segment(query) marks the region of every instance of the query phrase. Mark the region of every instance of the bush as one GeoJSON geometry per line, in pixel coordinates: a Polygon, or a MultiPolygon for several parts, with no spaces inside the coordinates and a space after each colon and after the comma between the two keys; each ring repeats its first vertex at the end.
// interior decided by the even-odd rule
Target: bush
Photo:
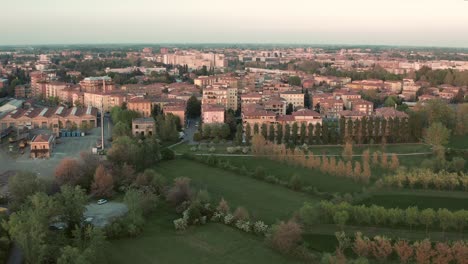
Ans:
{"type": "Polygon", "coordinates": [[[264,174],[266,174],[265,169],[261,166],[257,166],[254,173],[254,177],[258,179],[264,179],[266,175],[264,174]]]}
{"type": "Polygon", "coordinates": [[[289,187],[294,190],[299,191],[297,190],[301,190],[302,186],[302,182],[300,176],[296,174],[294,174],[291,178],[289,182],[289,187]]]}
{"type": "Polygon", "coordinates": [[[190,150],[194,152],[195,152],[199,149],[198,148],[194,146],[195,147],[191,147],[190,150]]]}
{"type": "Polygon", "coordinates": [[[162,160],[171,160],[175,159],[175,152],[172,150],[168,148],[166,148],[162,150],[161,153],[162,160]]]}
{"type": "Polygon", "coordinates": [[[224,198],[222,198],[219,203],[216,209],[218,212],[224,215],[228,214],[230,209],[228,204],[227,201],[224,200],[224,198]]]}
{"type": "Polygon", "coordinates": [[[275,184],[279,182],[279,180],[274,176],[270,175],[266,177],[265,180],[266,181],[270,183],[274,183],[275,184]]]}
{"type": "Polygon", "coordinates": [[[251,222],[247,221],[238,220],[235,225],[237,228],[243,231],[248,233],[249,232],[251,231],[250,223],[251,222]]]}
{"type": "Polygon", "coordinates": [[[262,221],[258,221],[254,223],[253,229],[255,233],[263,235],[268,231],[268,225],[267,225],[262,221]]]}
{"type": "Polygon", "coordinates": [[[227,147],[226,149],[227,153],[232,154],[236,152],[236,149],[233,147],[227,147]]]}
{"type": "Polygon", "coordinates": [[[214,147],[210,147],[208,151],[211,153],[214,153],[216,150],[216,148],[214,147]]]}
{"type": "Polygon", "coordinates": [[[179,231],[182,231],[187,229],[188,225],[187,220],[184,218],[181,218],[177,219],[173,221],[175,229],[179,231]]]}
{"type": "Polygon", "coordinates": [[[224,214],[223,214],[219,212],[215,212],[212,217],[211,220],[211,221],[216,222],[220,222],[223,218],[224,220],[224,214]]]}
{"type": "Polygon", "coordinates": [[[248,221],[249,219],[249,214],[247,210],[243,207],[238,207],[235,211],[233,215],[234,219],[237,221],[248,221]]]}
{"type": "Polygon", "coordinates": [[[202,136],[200,132],[195,132],[193,136],[193,140],[198,142],[199,141],[203,140],[202,139],[202,136]]]}
{"type": "Polygon", "coordinates": [[[191,199],[192,193],[192,191],[190,187],[190,179],[185,177],[181,177],[174,179],[174,185],[169,191],[167,195],[167,199],[172,205],[176,207],[182,204],[183,202],[192,200],[191,199]]]}
{"type": "Polygon", "coordinates": [[[246,147],[242,148],[242,153],[247,154],[249,151],[249,147],[246,147]]]}
{"type": "Polygon", "coordinates": [[[281,222],[273,227],[272,232],[268,238],[268,242],[271,247],[280,252],[286,254],[292,254],[299,246],[302,240],[302,232],[303,234],[302,228],[299,224],[292,220],[287,221],[289,222],[281,222]]]}
{"type": "Polygon", "coordinates": [[[224,216],[224,223],[228,225],[232,223],[234,220],[234,216],[231,214],[226,214],[228,215],[224,216]]]}

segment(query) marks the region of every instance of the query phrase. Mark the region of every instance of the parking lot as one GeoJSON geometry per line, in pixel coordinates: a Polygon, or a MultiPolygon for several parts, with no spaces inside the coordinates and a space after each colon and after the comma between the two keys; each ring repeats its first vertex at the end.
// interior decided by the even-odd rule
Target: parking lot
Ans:
{"type": "MultiPolygon", "coordinates": [[[[92,148],[96,146],[96,142],[100,139],[100,128],[94,128],[85,137],[63,137],[59,139],[60,143],[56,145],[49,159],[30,159],[30,151],[28,147],[25,150],[24,154],[11,156],[5,147],[0,150],[0,173],[10,170],[25,170],[35,172],[42,177],[49,178],[53,177],[55,168],[63,158],[69,157],[70,158],[78,158],[81,152],[91,152],[92,148]]],[[[105,125],[105,138],[108,138],[107,129],[107,125],[105,125]]],[[[105,142],[107,143],[106,147],[109,147],[109,142],[105,142]]]]}

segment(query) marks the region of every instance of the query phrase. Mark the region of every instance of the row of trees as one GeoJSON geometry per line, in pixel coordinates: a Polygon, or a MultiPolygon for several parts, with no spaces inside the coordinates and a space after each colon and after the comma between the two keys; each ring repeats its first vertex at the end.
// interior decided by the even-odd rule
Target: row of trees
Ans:
{"type": "Polygon", "coordinates": [[[368,259],[374,259],[381,263],[394,260],[404,264],[409,263],[425,264],[430,263],[465,263],[468,252],[468,246],[466,242],[461,240],[453,242],[439,242],[433,243],[427,239],[420,241],[416,241],[412,243],[406,240],[392,240],[384,236],[376,236],[372,238],[364,236],[360,232],[356,232],[354,240],[345,236],[340,235],[340,244],[334,257],[326,253],[322,259],[322,263],[349,263],[344,254],[346,250],[351,249],[358,258],[354,263],[369,263],[368,259]]]}
{"type": "MultiPolygon", "coordinates": [[[[412,132],[411,118],[407,119],[394,118],[386,119],[369,117],[365,117],[360,120],[340,119],[339,122],[326,122],[314,124],[296,123],[283,125],[265,124],[260,125],[256,124],[252,127],[248,123],[244,130],[246,143],[249,144],[253,135],[260,134],[266,139],[277,144],[287,144],[298,145],[307,144],[311,145],[316,144],[343,144],[346,142],[355,142],[359,144],[380,143],[392,143],[415,142],[419,140],[422,136],[421,130],[412,132]]],[[[242,130],[238,129],[236,139],[236,145],[240,142],[242,130]]]]}
{"type": "MultiPolygon", "coordinates": [[[[311,152],[300,148],[288,149],[284,144],[280,145],[270,143],[264,139],[262,135],[256,134],[252,140],[252,153],[257,156],[262,156],[285,163],[290,165],[299,166],[312,169],[318,169],[324,173],[332,175],[351,178],[352,180],[368,183],[372,173],[370,155],[368,149],[362,156],[362,162],[356,160],[353,167],[352,155],[352,145],[348,144],[345,147],[343,153],[343,159],[333,156],[328,157],[323,155],[322,157],[316,156],[311,152]]],[[[385,169],[389,169],[396,170],[399,166],[399,161],[397,155],[392,153],[391,161],[388,161],[386,152],[381,155],[375,152],[371,163],[375,166],[379,166],[385,169]]]]}
{"type": "Polygon", "coordinates": [[[441,208],[436,211],[431,208],[420,210],[416,207],[408,207],[407,209],[393,208],[388,209],[380,206],[373,205],[369,207],[362,205],[354,205],[344,202],[337,204],[327,201],[321,201],[317,207],[318,212],[311,204],[305,204],[300,211],[303,218],[307,224],[314,224],[317,220],[317,212],[319,217],[318,221],[325,223],[334,223],[343,228],[346,224],[351,223],[357,225],[387,226],[394,227],[398,226],[411,228],[418,227],[425,228],[427,232],[430,228],[439,229],[443,231],[452,230],[462,232],[468,224],[468,210],[451,211],[441,208]]]}
{"type": "Polygon", "coordinates": [[[377,182],[376,185],[382,187],[404,188],[419,189],[453,190],[459,190],[468,191],[468,175],[461,173],[449,173],[445,171],[435,172],[428,169],[415,169],[411,170],[398,170],[396,174],[384,177],[377,182]]]}

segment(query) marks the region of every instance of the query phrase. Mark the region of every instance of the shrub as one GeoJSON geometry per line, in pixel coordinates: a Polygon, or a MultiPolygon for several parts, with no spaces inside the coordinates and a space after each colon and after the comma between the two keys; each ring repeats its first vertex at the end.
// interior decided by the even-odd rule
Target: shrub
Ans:
{"type": "Polygon", "coordinates": [[[211,220],[211,221],[216,222],[220,222],[223,218],[224,220],[224,214],[223,214],[219,212],[215,212],[212,217],[211,220]]]}
{"type": "Polygon", "coordinates": [[[233,215],[234,219],[238,221],[248,221],[249,219],[249,214],[247,210],[243,207],[238,207],[235,211],[233,215]]]}
{"type": "Polygon", "coordinates": [[[266,181],[270,183],[278,183],[279,180],[274,176],[270,175],[266,177],[265,180],[266,181]]]}
{"type": "Polygon", "coordinates": [[[180,177],[175,179],[174,180],[174,185],[169,191],[167,195],[167,200],[175,206],[177,207],[186,201],[190,201],[192,195],[192,191],[190,187],[190,179],[185,177],[180,177]]]}
{"type": "Polygon", "coordinates": [[[196,141],[200,141],[202,140],[202,136],[200,132],[195,132],[193,136],[193,140],[196,141]]]}
{"type": "Polygon", "coordinates": [[[258,221],[254,223],[253,228],[254,232],[258,234],[264,235],[268,230],[268,225],[267,225],[262,221],[258,221]]]}
{"type": "Polygon", "coordinates": [[[265,169],[261,166],[257,166],[255,169],[254,176],[255,178],[260,179],[264,179],[266,175],[265,174],[265,169]]]}
{"type": "Polygon", "coordinates": [[[190,150],[194,152],[195,152],[199,149],[198,148],[194,146],[195,147],[191,147],[190,150]]]}
{"type": "Polygon", "coordinates": [[[162,160],[171,160],[175,159],[175,152],[172,150],[168,148],[166,148],[162,150],[161,153],[162,160]]]}
{"type": "Polygon", "coordinates": [[[177,219],[173,221],[175,229],[179,231],[182,231],[187,229],[188,225],[187,220],[183,218],[178,218],[180,219],[177,219]]]}
{"type": "Polygon", "coordinates": [[[248,233],[249,232],[251,231],[250,222],[248,221],[237,220],[235,225],[237,228],[243,231],[248,233]]]}
{"type": "Polygon", "coordinates": [[[294,190],[300,190],[302,188],[302,184],[300,176],[296,174],[294,174],[291,178],[289,182],[289,187],[294,190]]]}
{"type": "Polygon", "coordinates": [[[242,148],[242,153],[247,154],[249,151],[249,147],[246,147],[242,148]]]}
{"type": "Polygon", "coordinates": [[[232,154],[236,152],[236,149],[233,147],[227,147],[226,149],[227,153],[232,154]]]}
{"type": "Polygon", "coordinates": [[[214,147],[210,147],[208,151],[211,153],[214,153],[216,150],[216,148],[214,147]]]}
{"type": "Polygon", "coordinates": [[[228,225],[232,223],[234,220],[234,216],[231,214],[226,214],[228,215],[224,216],[224,223],[228,225]]]}
{"type": "Polygon", "coordinates": [[[224,198],[222,198],[219,203],[216,209],[219,212],[225,215],[226,214],[228,214],[230,209],[228,204],[227,201],[224,200],[224,198]]]}
{"type": "Polygon", "coordinates": [[[268,238],[268,242],[270,246],[281,253],[290,254],[299,246],[302,240],[302,232],[303,234],[302,228],[299,224],[292,220],[287,221],[289,222],[281,222],[273,227],[272,232],[268,238]]]}

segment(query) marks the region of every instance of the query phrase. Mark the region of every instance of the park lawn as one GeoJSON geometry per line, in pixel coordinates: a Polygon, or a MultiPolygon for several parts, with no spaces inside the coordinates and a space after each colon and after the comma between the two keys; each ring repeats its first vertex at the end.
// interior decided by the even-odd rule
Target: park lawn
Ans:
{"type": "Polygon", "coordinates": [[[106,250],[106,255],[109,263],[117,264],[138,263],[144,263],[148,264],[155,263],[162,264],[183,263],[202,264],[235,263],[239,264],[256,263],[266,263],[270,264],[279,263],[299,263],[274,251],[265,245],[263,238],[251,234],[247,234],[231,227],[216,223],[210,223],[206,225],[191,227],[183,233],[179,233],[174,230],[173,220],[179,217],[177,214],[166,211],[159,211],[148,219],[142,234],[138,237],[110,241],[109,245],[106,250]]]}
{"type": "Polygon", "coordinates": [[[463,209],[468,210],[468,193],[460,192],[441,191],[421,190],[398,190],[394,191],[376,193],[371,197],[367,198],[362,201],[358,202],[358,204],[364,204],[369,206],[373,204],[389,208],[397,208],[405,209],[411,206],[416,206],[420,209],[432,208],[436,210],[440,208],[446,208],[452,211],[454,211],[463,209]]]}
{"type": "Polygon", "coordinates": [[[197,162],[181,159],[177,159],[171,161],[163,162],[156,168],[162,175],[171,180],[177,177],[187,177],[191,178],[193,187],[197,189],[206,189],[211,195],[213,202],[217,204],[220,199],[224,198],[229,204],[233,212],[237,206],[244,206],[249,212],[252,219],[257,220],[262,220],[269,224],[274,223],[279,220],[287,220],[306,202],[319,202],[318,198],[311,195],[293,191],[284,187],[260,181],[255,179],[205,165],[197,162]]]}
{"type": "Polygon", "coordinates": [[[259,166],[263,167],[266,171],[266,175],[272,175],[283,180],[288,181],[295,174],[299,175],[304,185],[314,187],[323,192],[360,192],[363,186],[361,183],[354,182],[353,180],[325,174],[319,170],[287,165],[277,161],[256,157],[223,157],[223,159],[227,159],[234,165],[240,167],[245,166],[250,171],[254,171],[259,166]]]}

